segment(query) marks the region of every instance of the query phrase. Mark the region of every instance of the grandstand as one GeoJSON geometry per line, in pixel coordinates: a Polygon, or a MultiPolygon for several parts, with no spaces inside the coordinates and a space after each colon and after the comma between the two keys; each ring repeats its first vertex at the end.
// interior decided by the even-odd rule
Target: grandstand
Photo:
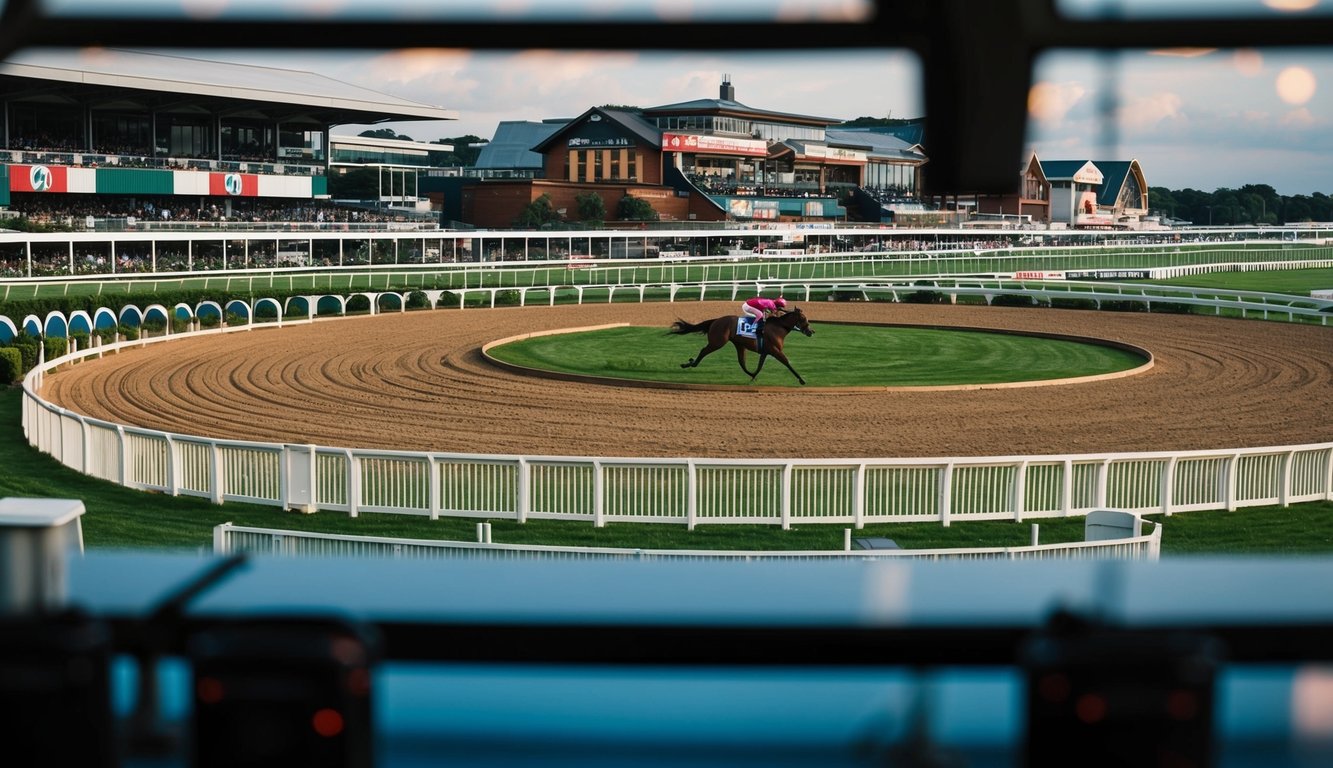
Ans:
{"type": "MultiPolygon", "coordinates": [[[[84,215],[206,219],[270,216],[275,210],[292,217],[326,205],[330,166],[371,164],[392,170],[421,168],[430,150],[449,151],[447,146],[365,140],[331,135],[334,126],[398,121],[458,119],[456,112],[336,81],[317,73],[116,49],[36,49],[15,54],[0,65],[0,96],[6,117],[0,137],[0,206],[27,215],[84,215]]],[[[404,197],[406,175],[390,176],[390,196],[404,197]]]]}

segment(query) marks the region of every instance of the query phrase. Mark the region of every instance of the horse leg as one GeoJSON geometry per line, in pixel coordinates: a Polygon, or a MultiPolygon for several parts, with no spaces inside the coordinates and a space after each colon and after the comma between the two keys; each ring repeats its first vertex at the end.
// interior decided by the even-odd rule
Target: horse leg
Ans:
{"type": "Polygon", "coordinates": [[[759,361],[756,369],[752,375],[751,373],[751,380],[752,382],[759,374],[762,369],[768,354],[766,353],[761,353],[759,357],[759,361]]]}
{"type": "Polygon", "coordinates": [[[681,364],[681,368],[688,368],[697,367],[704,357],[720,348],[721,345],[715,345],[711,342],[702,348],[698,355],[685,363],[681,364]]]}
{"type": "Polygon", "coordinates": [[[743,371],[753,379],[754,374],[751,374],[746,363],[746,348],[739,344],[735,344],[737,354],[738,362],[743,371]]]}
{"type": "Polygon", "coordinates": [[[797,378],[798,382],[802,385],[806,384],[805,380],[801,377],[799,373],[794,369],[785,355],[781,350],[775,350],[772,354],[775,358],[782,362],[793,375],[797,378]]]}

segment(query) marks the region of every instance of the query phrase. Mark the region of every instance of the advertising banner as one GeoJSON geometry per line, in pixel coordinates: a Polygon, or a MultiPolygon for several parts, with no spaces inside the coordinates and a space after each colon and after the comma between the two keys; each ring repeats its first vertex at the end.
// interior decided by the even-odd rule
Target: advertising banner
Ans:
{"type": "Polygon", "coordinates": [[[68,168],[64,166],[46,165],[15,165],[10,167],[10,192],[44,192],[63,193],[68,191],[68,168]]]}
{"type": "Polygon", "coordinates": [[[691,152],[754,156],[762,157],[767,155],[767,143],[761,140],[687,134],[664,133],[662,137],[662,151],[667,152],[691,152]]]}
{"type": "Polygon", "coordinates": [[[227,173],[209,172],[209,194],[221,196],[258,196],[258,177],[254,174],[227,173]]]}

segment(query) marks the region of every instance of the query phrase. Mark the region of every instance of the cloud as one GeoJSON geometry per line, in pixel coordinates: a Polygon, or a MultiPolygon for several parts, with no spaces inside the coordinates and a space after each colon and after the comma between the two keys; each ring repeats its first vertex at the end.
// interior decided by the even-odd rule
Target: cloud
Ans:
{"type": "Polygon", "coordinates": [[[1122,130],[1131,133],[1148,130],[1188,128],[1189,119],[1183,109],[1184,100],[1177,92],[1159,91],[1135,99],[1122,105],[1118,110],[1117,119],[1122,130]]]}
{"type": "Polygon", "coordinates": [[[1279,120],[1279,124],[1285,128],[1306,129],[1313,128],[1319,123],[1307,107],[1300,107],[1287,113],[1279,120]]]}
{"type": "Polygon", "coordinates": [[[1082,83],[1076,82],[1059,83],[1047,81],[1034,83],[1029,93],[1028,106],[1030,115],[1045,128],[1058,130],[1069,114],[1088,94],[1088,90],[1082,83]]]}

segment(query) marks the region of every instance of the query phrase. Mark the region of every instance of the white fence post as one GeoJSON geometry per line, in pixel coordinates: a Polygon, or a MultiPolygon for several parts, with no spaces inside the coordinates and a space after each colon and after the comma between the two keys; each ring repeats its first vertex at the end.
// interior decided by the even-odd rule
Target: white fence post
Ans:
{"type": "Polygon", "coordinates": [[[1325,489],[1325,500],[1333,500],[1333,447],[1326,449],[1324,491],[1325,489]]]}
{"type": "Polygon", "coordinates": [[[864,529],[865,507],[865,484],[866,464],[863,462],[857,465],[853,480],[853,523],[856,530],[864,529]]]}
{"type": "Polygon", "coordinates": [[[1294,451],[1289,451],[1282,457],[1281,472],[1281,481],[1279,493],[1279,502],[1280,506],[1285,507],[1289,506],[1289,499],[1291,494],[1292,480],[1292,469],[1294,462],[1294,451]]]}
{"type": "Polygon", "coordinates": [[[1105,459],[1099,464],[1096,481],[1095,500],[1094,506],[1100,508],[1106,508],[1108,505],[1107,499],[1108,493],[1108,482],[1110,459],[1105,459]]]}
{"type": "Polygon", "coordinates": [[[1238,464],[1240,457],[1240,453],[1233,453],[1229,458],[1225,466],[1224,506],[1227,511],[1233,511],[1237,508],[1236,495],[1238,480],[1238,464]]]}
{"type": "Polygon", "coordinates": [[[782,472],[782,486],[780,494],[780,516],[781,528],[784,530],[790,530],[791,520],[791,490],[793,471],[793,466],[791,462],[787,462],[783,467],[782,472]]]}
{"type": "Polygon", "coordinates": [[[1072,459],[1065,459],[1063,463],[1063,467],[1061,497],[1061,505],[1063,516],[1068,517],[1073,514],[1073,483],[1074,467],[1072,459]]]}
{"type": "Polygon", "coordinates": [[[938,503],[941,522],[944,527],[950,527],[952,496],[952,479],[954,464],[948,461],[942,470],[938,493],[938,503]]]}
{"type": "Polygon", "coordinates": [[[1168,460],[1163,470],[1161,487],[1162,511],[1165,516],[1171,516],[1173,509],[1172,505],[1174,490],[1174,479],[1178,458],[1176,455],[1172,455],[1168,460]]]}
{"type": "MultiPolygon", "coordinates": [[[[116,431],[118,442],[119,451],[118,484],[122,486],[126,485],[128,474],[128,446],[125,435],[124,428],[122,425],[116,425],[116,431]]],[[[214,503],[220,503],[220,499],[218,501],[214,503]]]]}
{"type": "Polygon", "coordinates": [[[214,526],[213,533],[213,555],[227,555],[231,554],[229,532],[232,525],[230,521],[214,526]]]}
{"type": "Polygon", "coordinates": [[[359,456],[349,451],[347,465],[349,474],[348,479],[348,511],[349,517],[355,518],[359,516],[359,509],[361,498],[361,465],[359,456]]]}
{"type": "Polygon", "coordinates": [[[531,501],[530,497],[531,491],[531,482],[530,478],[531,468],[526,458],[520,458],[518,462],[516,488],[516,507],[515,514],[517,522],[521,524],[526,522],[530,509],[531,501]]]}
{"type": "Polygon", "coordinates": [[[434,456],[428,454],[427,461],[429,474],[428,481],[428,489],[429,499],[428,504],[430,520],[438,520],[440,515],[441,507],[440,499],[441,493],[440,468],[434,456]]]}
{"type": "Polygon", "coordinates": [[[694,459],[687,459],[686,517],[687,530],[693,531],[697,524],[698,511],[697,488],[697,469],[694,459]]]}
{"type": "Polygon", "coordinates": [[[179,496],[180,463],[177,456],[179,446],[170,435],[166,435],[167,453],[166,481],[168,495],[179,496]]]}
{"type": "Polygon", "coordinates": [[[603,493],[604,482],[603,477],[604,468],[601,461],[594,459],[592,463],[593,469],[593,509],[594,527],[599,528],[605,527],[605,517],[603,493]]]}
{"type": "Polygon", "coordinates": [[[209,469],[210,473],[211,501],[215,504],[222,504],[224,474],[222,463],[222,455],[219,447],[215,442],[209,441],[210,463],[209,469]]]}
{"type": "Polygon", "coordinates": [[[1025,492],[1026,474],[1028,462],[1024,460],[1019,462],[1015,474],[1015,480],[1012,492],[1012,499],[1011,503],[1013,508],[1015,522],[1022,522],[1025,509],[1025,492]]]}

